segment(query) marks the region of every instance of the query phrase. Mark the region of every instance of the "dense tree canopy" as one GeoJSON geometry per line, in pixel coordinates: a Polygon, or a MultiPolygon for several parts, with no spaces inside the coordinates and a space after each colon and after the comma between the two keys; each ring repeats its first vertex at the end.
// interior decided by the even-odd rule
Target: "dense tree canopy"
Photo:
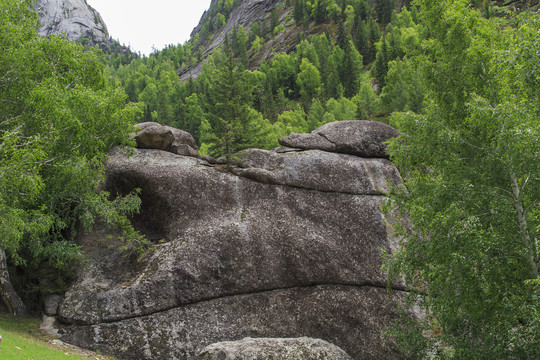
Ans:
{"type": "Polygon", "coordinates": [[[123,91],[107,84],[98,52],[93,50],[85,51],[81,46],[58,37],[45,38],[37,36],[37,17],[31,10],[31,1],[2,0],[0,11],[0,143],[0,251],[5,251],[15,265],[37,266],[44,262],[51,268],[67,269],[80,254],[73,240],[81,225],[88,229],[98,215],[107,223],[128,226],[124,214],[137,209],[137,200],[133,195],[110,202],[106,194],[96,191],[103,169],[106,151],[113,145],[130,145],[129,135],[133,130],[132,124],[140,112],[137,104],[126,105],[126,97],[123,91]]]}
{"type": "Polygon", "coordinates": [[[540,20],[537,15],[524,14],[512,19],[513,25],[498,19],[485,19],[465,1],[440,1],[418,0],[423,21],[433,36],[424,44],[425,54],[423,60],[428,80],[428,106],[422,114],[396,112],[392,122],[405,134],[391,143],[390,154],[405,178],[405,186],[391,196],[390,210],[397,211],[402,222],[396,233],[405,240],[402,249],[393,255],[389,263],[391,273],[404,276],[417,301],[427,314],[416,327],[409,323],[397,333],[407,347],[409,358],[418,359],[431,354],[437,358],[466,359],[534,359],[540,354],[540,297],[538,237],[540,226],[540,140],[538,76],[540,20]]]}

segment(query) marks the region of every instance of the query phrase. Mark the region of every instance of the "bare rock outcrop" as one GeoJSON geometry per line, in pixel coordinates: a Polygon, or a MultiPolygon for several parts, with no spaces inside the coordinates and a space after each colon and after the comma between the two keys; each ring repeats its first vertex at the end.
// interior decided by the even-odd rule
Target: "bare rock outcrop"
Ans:
{"type": "Polygon", "coordinates": [[[197,146],[192,135],[182,130],[168,126],[153,122],[145,122],[134,125],[141,130],[135,135],[135,139],[138,148],[145,149],[155,149],[170,152],[175,154],[199,158],[211,162],[215,162],[215,160],[208,156],[200,155],[197,151],[197,146]]]}
{"type": "Polygon", "coordinates": [[[198,148],[191,134],[179,129],[153,122],[146,122],[134,125],[141,130],[135,136],[137,147],[145,149],[154,149],[172,152],[181,155],[190,156],[190,150],[184,151],[180,150],[188,147],[195,151],[198,148]]]}
{"type": "Polygon", "coordinates": [[[235,155],[240,161],[240,166],[232,170],[234,174],[255,180],[263,183],[281,185],[327,192],[331,192],[362,195],[381,195],[390,191],[389,184],[401,184],[401,178],[397,170],[389,160],[381,158],[361,158],[351,155],[334,153],[317,150],[293,151],[279,153],[272,151],[256,149],[249,149],[235,155]]]}
{"type": "MultiPolygon", "coordinates": [[[[64,341],[128,359],[195,359],[205,347],[216,342],[240,340],[244,338],[294,338],[306,336],[327,341],[341,348],[354,359],[394,359],[400,357],[391,340],[381,336],[386,327],[397,314],[397,306],[404,298],[402,285],[396,284],[392,293],[387,292],[387,276],[380,269],[383,262],[380,249],[392,250],[386,223],[380,209],[387,180],[399,184],[399,173],[386,158],[367,159],[352,155],[313,150],[281,149],[277,151],[248,150],[237,154],[242,163],[228,172],[199,158],[155,149],[135,149],[131,157],[119,148],[110,152],[106,170],[105,188],[112,193],[124,194],[141,187],[142,211],[133,220],[136,227],[156,243],[140,262],[133,263],[108,247],[107,234],[93,233],[82,239],[82,243],[91,243],[90,263],[65,295],[58,312],[58,318],[63,324],[60,332],[64,341]]],[[[336,147],[345,146],[340,137],[334,136],[336,147]]]]}
{"type": "Polygon", "coordinates": [[[364,157],[371,158],[387,158],[385,142],[395,137],[399,136],[399,132],[390,126],[380,122],[351,120],[328,123],[317,129],[310,134],[302,134],[294,133],[279,140],[281,145],[294,148],[305,149],[318,149],[326,151],[332,151],[364,157]]]}
{"type": "MultiPolygon", "coordinates": [[[[205,50],[202,57],[205,58],[224,43],[226,35],[230,34],[234,28],[240,25],[249,30],[251,26],[256,21],[262,22],[271,12],[279,0],[242,0],[236,7],[232,9],[230,16],[225,26],[214,34],[211,41],[204,44],[205,50]]],[[[191,77],[196,78],[202,70],[203,62],[199,62],[193,69],[185,68],[180,71],[181,81],[186,81],[191,77]]],[[[191,34],[192,38],[201,31],[202,24],[210,14],[206,11],[202,16],[198,26],[194,28],[191,34]]],[[[215,7],[216,0],[212,0],[211,7],[215,7]]]]}
{"type": "Polygon", "coordinates": [[[38,0],[35,4],[35,8],[39,16],[40,24],[38,31],[39,34],[46,36],[53,34],[57,35],[64,34],[68,40],[74,41],[83,38],[88,39],[92,44],[104,47],[109,43],[109,34],[106,25],[98,12],[87,4],[87,0],[38,0]]]}
{"type": "Polygon", "coordinates": [[[323,340],[304,337],[300,338],[287,339],[273,338],[257,338],[259,339],[247,338],[242,340],[230,342],[223,342],[210,345],[203,350],[199,356],[199,360],[265,360],[269,359],[276,360],[351,360],[351,357],[338,347],[323,340]]]}

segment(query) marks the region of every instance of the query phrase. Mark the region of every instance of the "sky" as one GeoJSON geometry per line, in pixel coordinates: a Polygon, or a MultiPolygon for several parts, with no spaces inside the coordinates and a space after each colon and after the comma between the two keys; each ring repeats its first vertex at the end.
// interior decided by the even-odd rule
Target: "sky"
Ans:
{"type": "Polygon", "coordinates": [[[198,23],[204,11],[209,8],[211,0],[88,0],[87,3],[99,12],[107,26],[110,36],[123,44],[130,46],[132,50],[148,55],[155,49],[159,50],[170,44],[182,44],[188,40],[193,29],[198,23]]]}

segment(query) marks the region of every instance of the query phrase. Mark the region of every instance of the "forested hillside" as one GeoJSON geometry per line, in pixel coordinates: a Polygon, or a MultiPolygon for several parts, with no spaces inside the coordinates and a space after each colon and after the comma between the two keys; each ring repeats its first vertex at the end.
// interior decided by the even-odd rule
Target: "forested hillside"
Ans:
{"type": "MultiPolygon", "coordinates": [[[[290,133],[310,131],[327,122],[348,119],[384,119],[395,111],[422,112],[427,91],[421,44],[429,37],[429,32],[418,16],[418,9],[407,1],[379,0],[278,1],[272,11],[261,20],[253,22],[250,27],[236,26],[225,37],[222,33],[231,14],[240,2],[232,1],[213,1],[190,41],[182,45],[172,46],[120,67],[113,57],[110,61],[112,75],[122,84],[131,101],[142,101],[145,107],[144,121],[151,120],[181,128],[193,134],[203,153],[222,156],[216,143],[226,130],[221,122],[236,121],[228,131],[235,150],[248,146],[270,148],[278,145],[277,139],[290,133]],[[202,71],[185,81],[179,81],[178,73],[186,74],[199,63],[203,61],[202,71]],[[222,46],[208,54],[207,48],[216,35],[224,38],[222,46]],[[233,120],[223,118],[223,111],[236,114],[233,120]]],[[[486,18],[497,16],[502,22],[506,11],[514,9],[514,5],[498,7],[495,2],[473,1],[471,5],[486,18]]]]}
{"type": "Polygon", "coordinates": [[[395,7],[393,2],[382,2],[376,6],[364,0],[339,2],[331,1],[310,3],[303,1],[279,1],[266,21],[252,23],[250,30],[238,25],[224,39],[223,46],[213,52],[206,59],[199,75],[184,82],[178,81],[178,73],[202,60],[205,46],[208,40],[223,27],[232,8],[237,5],[233,2],[214,2],[203,19],[200,31],[186,44],[170,47],[115,70],[114,75],[123,85],[131,101],[142,101],[145,105],[145,119],[175,126],[191,132],[204,151],[220,156],[214,144],[222,135],[218,124],[223,110],[239,114],[233,142],[238,142],[237,150],[246,145],[267,148],[277,146],[277,138],[296,132],[310,131],[327,122],[346,119],[384,117],[394,111],[407,110],[419,111],[422,107],[425,87],[415,56],[420,52],[420,43],[426,37],[423,27],[418,21],[416,8],[395,7]],[[282,44],[288,33],[294,33],[293,51],[273,53],[268,60],[260,60],[267,47],[288,48],[282,44]],[[238,90],[238,96],[232,91],[231,86],[238,90]],[[226,109],[219,104],[227,104],[226,109]]]}

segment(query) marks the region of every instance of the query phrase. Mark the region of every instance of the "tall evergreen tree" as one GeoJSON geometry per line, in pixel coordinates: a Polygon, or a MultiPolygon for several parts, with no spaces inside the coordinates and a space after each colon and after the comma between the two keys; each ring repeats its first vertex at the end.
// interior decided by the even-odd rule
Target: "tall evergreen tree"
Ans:
{"type": "Polygon", "coordinates": [[[366,21],[369,23],[369,38],[368,48],[365,55],[366,57],[366,63],[371,63],[376,59],[376,55],[377,51],[376,44],[381,38],[381,34],[378,23],[370,18],[366,21]]]}
{"type": "Polygon", "coordinates": [[[364,21],[358,18],[358,22],[355,26],[355,44],[356,48],[363,57],[363,63],[366,64],[368,63],[369,55],[368,56],[369,46],[369,42],[368,33],[366,29],[366,26],[364,21]]]}
{"type": "Polygon", "coordinates": [[[339,19],[338,25],[337,44],[339,46],[343,49],[347,48],[348,40],[348,35],[345,30],[344,24],[342,18],[339,19]]]}
{"type": "Polygon", "coordinates": [[[271,25],[270,27],[272,32],[274,31],[275,27],[279,25],[279,15],[277,10],[275,7],[272,9],[271,16],[271,25]]]}
{"type": "Polygon", "coordinates": [[[362,57],[355,47],[352,41],[349,41],[345,47],[345,51],[344,58],[341,70],[341,81],[344,88],[344,96],[349,97],[353,97],[357,92],[359,88],[360,84],[360,76],[362,65],[362,57]]]}
{"type": "Polygon", "coordinates": [[[377,52],[374,69],[374,75],[377,81],[379,87],[378,92],[380,93],[385,84],[385,78],[388,71],[388,65],[389,53],[387,41],[384,35],[379,44],[379,48],[377,52]]]}
{"type": "Polygon", "coordinates": [[[377,18],[380,22],[382,24],[386,24],[390,23],[392,15],[393,10],[394,12],[395,4],[395,0],[376,0],[376,6],[375,6],[377,14],[377,18]]]}
{"type": "Polygon", "coordinates": [[[218,156],[225,155],[229,160],[234,153],[242,149],[256,145],[258,138],[261,124],[257,123],[256,111],[250,107],[253,89],[246,77],[246,72],[239,65],[238,61],[234,58],[231,47],[226,46],[217,62],[214,77],[209,96],[213,98],[214,103],[209,112],[209,127],[201,128],[201,141],[207,141],[206,145],[211,155],[218,156]]]}

